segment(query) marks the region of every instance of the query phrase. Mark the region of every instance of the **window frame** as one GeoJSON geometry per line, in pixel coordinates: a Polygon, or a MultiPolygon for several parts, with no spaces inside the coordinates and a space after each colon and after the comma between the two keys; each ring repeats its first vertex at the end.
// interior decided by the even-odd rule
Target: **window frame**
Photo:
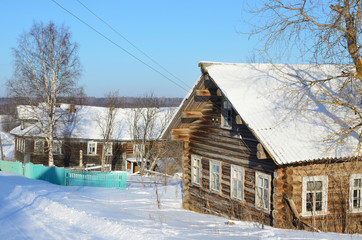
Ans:
{"type": "Polygon", "coordinates": [[[221,121],[221,128],[228,129],[232,129],[233,123],[233,109],[231,103],[226,99],[224,99],[222,103],[221,121]],[[226,120],[229,118],[230,116],[230,120],[226,120]]]}
{"type": "Polygon", "coordinates": [[[200,187],[201,179],[201,157],[197,155],[191,155],[191,183],[195,185],[199,185],[200,187]],[[198,182],[197,179],[197,174],[198,173],[198,182]],[[194,164],[197,162],[198,159],[198,164],[194,164]],[[196,172],[195,168],[196,170],[197,168],[198,172],[196,172]]]}
{"type": "Polygon", "coordinates": [[[326,175],[322,175],[318,176],[305,176],[303,177],[302,188],[302,216],[306,217],[327,215],[328,213],[328,176],[326,175]],[[307,190],[307,183],[312,181],[314,182],[321,181],[322,183],[322,190],[321,190],[317,192],[322,192],[322,197],[321,204],[322,210],[320,211],[315,211],[315,197],[313,197],[313,206],[312,204],[313,211],[307,211],[307,199],[306,194],[309,193],[315,193],[318,191],[316,190],[307,190]]]}
{"type": "Polygon", "coordinates": [[[220,161],[212,160],[210,160],[209,167],[210,174],[209,179],[209,187],[210,191],[220,194],[221,192],[221,182],[222,166],[220,161]],[[213,165],[218,166],[219,168],[219,172],[216,174],[214,176],[213,165]],[[216,175],[218,176],[218,181],[215,182],[215,184],[214,184],[215,176],[216,175]],[[213,187],[213,185],[217,186],[216,187],[213,187]],[[217,182],[217,185],[216,184],[217,182]]]}
{"type": "Polygon", "coordinates": [[[60,140],[53,140],[53,147],[52,151],[54,155],[61,155],[62,153],[62,141],[60,140]]]}
{"type": "Polygon", "coordinates": [[[87,155],[97,155],[97,142],[95,141],[88,141],[87,144],[87,155]],[[92,144],[94,144],[94,151],[89,151],[91,143],[92,144]]]}
{"type": "Polygon", "coordinates": [[[231,169],[230,180],[231,181],[230,186],[230,197],[235,200],[243,202],[245,201],[244,197],[245,179],[245,171],[244,167],[239,166],[235,165],[231,165],[231,169]],[[234,179],[236,179],[236,181],[240,181],[241,183],[241,195],[239,199],[238,195],[239,196],[238,192],[236,195],[237,195],[235,198],[234,194],[235,188],[234,184],[234,179]],[[236,176],[234,176],[236,171],[241,173],[241,179],[240,179],[236,176]]]}
{"type": "Polygon", "coordinates": [[[271,211],[271,175],[261,172],[256,171],[255,174],[255,205],[257,208],[267,212],[271,211]],[[268,207],[266,208],[265,209],[263,201],[264,197],[265,189],[267,190],[268,196],[268,207]],[[263,186],[261,186],[263,191],[262,192],[262,196],[259,196],[258,192],[259,184],[260,181],[259,180],[260,176],[263,180],[262,180],[263,186]],[[268,184],[268,186],[266,189],[264,185],[265,181],[264,180],[267,180],[268,184]]]}
{"type": "Polygon", "coordinates": [[[35,139],[34,142],[34,153],[41,154],[39,153],[44,153],[45,151],[45,140],[43,139],[35,139]],[[37,146],[37,143],[41,143],[40,145],[42,146],[37,146]]]}
{"type": "Polygon", "coordinates": [[[350,212],[353,213],[361,213],[362,211],[362,184],[361,187],[357,188],[360,192],[359,195],[360,193],[359,199],[360,197],[360,206],[358,208],[354,208],[353,205],[353,192],[355,189],[354,184],[354,180],[357,179],[361,179],[361,183],[362,181],[362,174],[352,174],[350,177],[350,194],[349,198],[350,212]]]}

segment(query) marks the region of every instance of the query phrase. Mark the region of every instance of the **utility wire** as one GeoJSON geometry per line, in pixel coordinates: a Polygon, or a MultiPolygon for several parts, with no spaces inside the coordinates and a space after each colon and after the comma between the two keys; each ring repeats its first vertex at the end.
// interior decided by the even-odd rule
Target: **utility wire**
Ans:
{"type": "Polygon", "coordinates": [[[170,72],[160,64],[158,62],[143,51],[140,49],[134,44],[124,36],[118,31],[111,26],[111,25],[101,18],[84,4],[79,0],[76,1],[83,6],[86,9],[93,15],[102,22],[106,25],[114,32],[126,41],[137,50],[162,69],[180,82],[184,84],[187,88],[191,88],[186,83],[176,76],[170,72]]]}
{"type": "Polygon", "coordinates": [[[117,47],[124,51],[126,53],[134,58],[140,62],[168,80],[185,91],[187,92],[190,90],[188,90],[167,76],[156,69],[139,58],[109,38],[90,25],[74,14],[68,10],[60,4],[55,0],[50,0],[57,5],[69,14],[88,27],[107,40],[117,47]]]}
{"type": "MultiPolygon", "coordinates": [[[[91,26],[87,23],[71,12],[58,3],[56,0],[50,0],[52,1],[65,11],[67,12],[81,22],[97,33],[110,42],[128,54],[140,62],[159,74],[168,80],[187,92],[189,92],[189,90],[185,89],[185,88],[168,77],[159,71],[143,61],[125,49],[107,37],[91,26]]],[[[217,110],[218,109],[222,112],[226,111],[220,106],[217,106],[217,110]]],[[[142,52],[141,50],[134,46],[136,49],[142,52]]],[[[109,26],[110,27],[113,31],[113,28],[109,26]]],[[[133,45],[131,42],[130,44],[133,46],[133,45]]],[[[123,38],[127,41],[124,37],[121,38],[123,38]]],[[[80,2],[78,0],[76,1],[80,2]]],[[[101,20],[102,22],[104,21],[102,20],[101,20]]],[[[109,25],[106,23],[105,23],[105,24],[109,25]]]]}

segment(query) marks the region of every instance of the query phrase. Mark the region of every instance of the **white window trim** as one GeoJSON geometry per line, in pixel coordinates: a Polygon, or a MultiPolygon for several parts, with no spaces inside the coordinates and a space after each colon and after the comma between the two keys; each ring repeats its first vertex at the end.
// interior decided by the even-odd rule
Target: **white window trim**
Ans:
{"type": "Polygon", "coordinates": [[[255,204],[256,208],[264,210],[264,211],[269,212],[271,209],[271,175],[256,171],[255,174],[255,204]],[[260,196],[258,196],[258,192],[257,189],[259,186],[259,177],[261,177],[268,180],[268,207],[267,209],[263,207],[263,203],[261,206],[260,203],[262,203],[260,196]]]}
{"type": "Polygon", "coordinates": [[[44,153],[45,144],[45,140],[41,139],[35,139],[34,142],[34,153],[44,153]],[[38,142],[42,143],[40,145],[40,149],[36,149],[38,148],[36,147],[38,142]]]}
{"type": "Polygon", "coordinates": [[[362,202],[360,208],[353,208],[353,197],[354,183],[354,179],[358,179],[361,178],[362,180],[362,174],[352,174],[350,177],[350,187],[349,191],[350,193],[349,200],[350,212],[353,213],[361,213],[362,211],[362,202]]]}
{"type": "Polygon", "coordinates": [[[231,182],[230,186],[231,186],[230,194],[231,198],[236,200],[244,202],[245,201],[244,196],[245,177],[245,169],[243,167],[234,165],[231,165],[231,172],[230,176],[231,182]],[[235,199],[233,192],[234,194],[234,180],[233,182],[234,177],[233,175],[234,171],[237,171],[242,173],[242,179],[238,179],[241,180],[242,186],[241,195],[241,199],[240,199],[236,197],[235,199]]]}
{"type": "Polygon", "coordinates": [[[52,150],[54,155],[61,155],[62,153],[62,141],[60,140],[53,140],[53,149],[52,150]],[[55,149],[54,147],[57,143],[60,147],[59,146],[59,151],[55,151],[56,147],[55,149]]]}
{"type": "Polygon", "coordinates": [[[221,192],[221,187],[222,171],[222,166],[220,161],[212,160],[210,160],[209,167],[210,176],[209,179],[209,187],[210,191],[220,194],[221,192]],[[219,165],[219,190],[212,187],[213,178],[212,165],[219,165]]]}
{"type": "Polygon", "coordinates": [[[228,129],[232,129],[233,122],[232,119],[232,113],[233,111],[231,103],[226,99],[225,98],[222,102],[222,106],[221,119],[221,128],[228,129]],[[230,122],[226,127],[225,122],[225,115],[226,117],[225,111],[228,110],[226,111],[230,110],[231,112],[231,120],[230,122]],[[228,107],[225,108],[225,103],[227,103],[228,107]],[[230,123],[230,127],[229,125],[230,123]]]}
{"type": "Polygon", "coordinates": [[[197,155],[191,155],[191,183],[196,185],[200,185],[201,179],[201,157],[197,155]],[[198,182],[196,181],[197,177],[197,171],[196,173],[195,168],[198,168],[199,174],[199,180],[198,182]],[[195,160],[199,160],[199,165],[195,164],[197,161],[195,160]]]}
{"type": "Polygon", "coordinates": [[[319,216],[326,215],[328,212],[328,185],[328,176],[322,175],[324,176],[304,176],[303,178],[302,193],[302,216],[306,217],[315,216],[319,216]],[[322,211],[313,211],[311,212],[306,210],[306,203],[307,183],[309,181],[322,181],[322,211]]]}
{"type": "Polygon", "coordinates": [[[88,141],[87,144],[87,155],[97,155],[97,142],[93,141],[88,141]],[[91,153],[89,151],[90,144],[95,144],[95,151],[91,153]]]}
{"type": "Polygon", "coordinates": [[[105,147],[107,145],[111,146],[110,147],[110,151],[109,152],[107,151],[105,151],[105,156],[112,156],[113,154],[113,142],[107,142],[109,143],[105,143],[104,146],[105,148],[105,150],[107,150],[107,147],[105,147]]]}

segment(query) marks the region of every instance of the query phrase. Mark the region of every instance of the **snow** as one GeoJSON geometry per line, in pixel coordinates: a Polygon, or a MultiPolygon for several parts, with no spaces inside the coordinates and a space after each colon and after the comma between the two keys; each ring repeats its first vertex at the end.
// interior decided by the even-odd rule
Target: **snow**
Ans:
{"type": "MultiPolygon", "coordinates": [[[[252,222],[233,221],[220,217],[187,211],[181,208],[181,189],[175,180],[169,186],[158,185],[157,190],[160,202],[160,208],[157,207],[157,199],[155,184],[143,186],[139,183],[133,183],[140,177],[129,175],[129,179],[134,181],[128,184],[127,190],[123,190],[83,187],[70,187],[54,185],[43,181],[30,179],[10,173],[0,172],[0,222],[1,226],[0,239],[151,239],[285,239],[361,239],[362,235],[348,235],[332,233],[317,233],[301,231],[278,229],[267,226],[263,229],[260,224],[252,222]],[[229,222],[235,225],[227,224],[229,222]]],[[[144,178],[145,182],[150,181],[144,178]]]]}
{"type": "MultiPolygon", "coordinates": [[[[98,122],[103,120],[107,114],[108,108],[104,107],[84,106],[76,105],[76,110],[73,116],[75,120],[71,125],[66,120],[69,115],[70,104],[62,104],[58,110],[59,112],[63,111],[69,114],[63,114],[62,117],[65,120],[59,121],[56,127],[56,136],[61,139],[65,132],[69,132],[71,134],[71,138],[76,139],[91,139],[96,140],[103,139],[102,134],[102,130],[98,122]]],[[[134,108],[117,108],[114,124],[114,129],[112,139],[117,140],[122,140],[127,141],[132,139],[130,131],[130,122],[134,113],[134,108]]],[[[22,130],[20,125],[12,130],[11,134],[22,136],[31,136],[44,137],[42,133],[37,126],[36,123],[22,130]]],[[[155,132],[162,132],[162,122],[173,112],[175,108],[170,107],[158,108],[155,124],[155,132]]],[[[17,107],[18,115],[32,119],[35,117],[30,115],[32,115],[31,109],[24,106],[17,107]]],[[[39,115],[42,115],[40,107],[39,110],[39,115]]]]}
{"type": "MultiPolygon", "coordinates": [[[[1,125],[1,121],[2,115],[0,115],[0,135],[2,142],[3,150],[5,157],[5,159],[14,159],[14,151],[15,145],[14,138],[11,134],[1,131],[2,127],[1,125]]],[[[1,155],[0,158],[1,160],[1,155]]]]}
{"type": "Polygon", "coordinates": [[[300,81],[299,78],[310,80],[329,78],[331,74],[340,73],[341,69],[333,65],[324,65],[316,67],[312,65],[296,65],[248,64],[216,63],[204,62],[200,65],[205,68],[211,77],[231,103],[246,124],[250,127],[272,156],[278,165],[319,159],[352,157],[356,154],[358,139],[353,134],[340,145],[336,145],[331,141],[325,141],[341,127],[339,119],[344,113],[347,117],[348,113],[344,112],[332,111],[325,106],[311,102],[303,113],[298,114],[291,104],[295,100],[288,97],[291,91],[300,91],[299,85],[290,83],[300,81]]]}

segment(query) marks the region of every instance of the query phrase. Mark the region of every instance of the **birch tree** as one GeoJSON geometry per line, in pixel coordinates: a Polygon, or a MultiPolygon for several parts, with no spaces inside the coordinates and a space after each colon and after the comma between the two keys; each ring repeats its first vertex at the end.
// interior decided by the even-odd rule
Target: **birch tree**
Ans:
{"type": "MultiPolygon", "coordinates": [[[[289,85],[298,86],[301,91],[295,91],[291,97],[299,111],[310,101],[324,104],[330,112],[343,112],[344,117],[338,119],[341,127],[331,139],[341,142],[349,136],[353,135],[358,138],[361,144],[362,122],[362,89],[361,85],[362,75],[361,36],[362,29],[361,24],[361,2],[357,0],[331,0],[327,1],[295,0],[269,0],[265,1],[249,1],[244,7],[249,10],[251,18],[246,19],[252,29],[249,37],[259,37],[260,43],[259,54],[269,61],[274,62],[278,59],[285,63],[291,61],[296,62],[309,63],[316,67],[322,64],[331,64],[340,70],[328,73],[329,76],[321,79],[314,79],[306,77],[300,78],[293,76],[289,85]]],[[[357,152],[361,155],[360,145],[357,152]]]]}
{"type": "Polygon", "coordinates": [[[140,167],[140,173],[143,174],[147,170],[154,170],[155,167],[160,158],[167,150],[167,146],[171,146],[161,139],[161,134],[166,127],[173,114],[172,110],[164,109],[160,109],[160,100],[152,93],[148,93],[143,98],[139,98],[137,102],[137,107],[132,109],[132,114],[130,115],[128,120],[129,124],[132,141],[137,160],[140,167]]]}
{"type": "Polygon", "coordinates": [[[113,91],[115,92],[111,92],[106,95],[107,109],[103,114],[97,116],[97,123],[100,127],[103,139],[102,143],[101,164],[101,171],[104,172],[105,168],[107,153],[109,150],[114,148],[110,147],[113,143],[112,141],[114,136],[113,136],[115,124],[115,120],[117,115],[117,108],[118,108],[120,104],[119,100],[118,91],[113,91]]]}
{"type": "Polygon", "coordinates": [[[53,142],[55,135],[56,124],[59,119],[59,115],[57,111],[57,106],[59,98],[66,97],[72,95],[81,72],[80,64],[78,56],[78,47],[77,43],[71,41],[71,34],[68,28],[61,26],[57,26],[51,22],[46,25],[42,23],[34,23],[30,30],[24,33],[19,37],[17,47],[13,49],[14,61],[14,72],[13,76],[7,83],[8,91],[9,95],[25,101],[31,108],[31,114],[37,121],[37,127],[44,137],[47,143],[48,157],[48,162],[49,166],[54,166],[53,147],[53,142]]]}

